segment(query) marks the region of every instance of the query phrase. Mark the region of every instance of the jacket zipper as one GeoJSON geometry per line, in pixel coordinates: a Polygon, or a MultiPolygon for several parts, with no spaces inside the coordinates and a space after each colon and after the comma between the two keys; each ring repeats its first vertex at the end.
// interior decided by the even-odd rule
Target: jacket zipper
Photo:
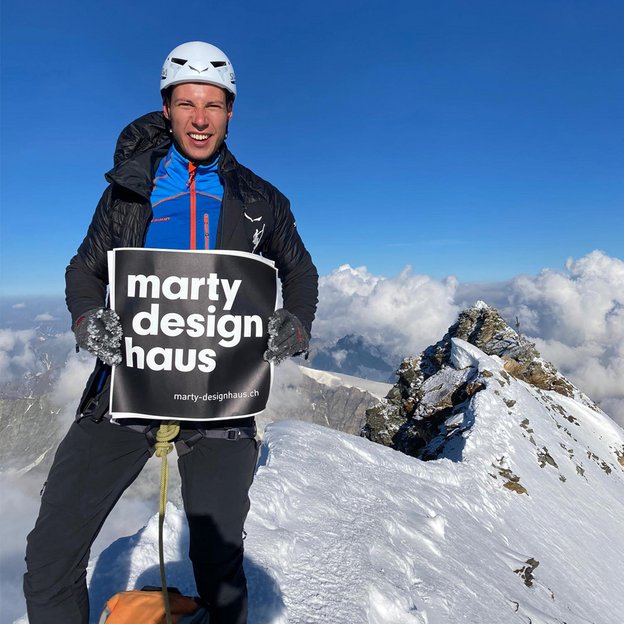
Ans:
{"type": "Polygon", "coordinates": [[[190,249],[195,250],[197,247],[196,217],[197,219],[196,210],[196,193],[195,180],[197,168],[194,164],[189,161],[189,180],[188,184],[190,185],[190,249]]]}
{"type": "Polygon", "coordinates": [[[207,251],[209,248],[209,218],[208,213],[204,213],[204,247],[207,251]]]}

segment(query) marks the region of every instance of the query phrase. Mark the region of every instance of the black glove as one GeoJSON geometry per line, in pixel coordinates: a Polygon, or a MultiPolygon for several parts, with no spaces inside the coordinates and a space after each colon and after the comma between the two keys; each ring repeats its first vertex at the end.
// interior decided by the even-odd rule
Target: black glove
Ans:
{"type": "Polygon", "coordinates": [[[116,365],[121,363],[122,359],[121,349],[122,329],[119,317],[113,310],[107,308],[91,309],[78,319],[75,325],[74,330],[78,346],[88,351],[109,365],[116,365]]]}
{"type": "Polygon", "coordinates": [[[270,317],[268,323],[268,330],[269,336],[267,348],[264,354],[264,359],[270,363],[278,364],[292,356],[308,352],[309,342],[310,337],[307,331],[297,317],[284,309],[278,309],[270,317]]]}

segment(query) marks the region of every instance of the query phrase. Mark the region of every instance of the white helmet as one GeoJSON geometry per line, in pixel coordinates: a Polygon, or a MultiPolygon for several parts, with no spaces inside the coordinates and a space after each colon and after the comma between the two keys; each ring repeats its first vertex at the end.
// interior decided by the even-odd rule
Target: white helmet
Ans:
{"type": "Polygon", "coordinates": [[[234,69],[227,56],[218,48],[208,43],[197,41],[184,43],[178,46],[167,56],[162,68],[160,86],[161,93],[167,88],[177,84],[189,82],[198,82],[211,84],[223,88],[236,97],[236,86],[234,69]]]}

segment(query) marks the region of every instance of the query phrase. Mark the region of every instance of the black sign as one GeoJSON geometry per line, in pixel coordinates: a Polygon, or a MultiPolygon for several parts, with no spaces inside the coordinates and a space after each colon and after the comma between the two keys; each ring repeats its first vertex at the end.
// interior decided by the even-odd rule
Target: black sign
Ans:
{"type": "Polygon", "coordinates": [[[271,262],[259,256],[243,252],[219,251],[189,251],[124,248],[108,252],[111,307],[119,314],[123,326],[122,364],[113,368],[110,403],[112,419],[134,418],[184,420],[225,419],[253,415],[265,409],[271,385],[272,366],[262,358],[267,342],[267,321],[276,306],[276,270],[271,262]]]}

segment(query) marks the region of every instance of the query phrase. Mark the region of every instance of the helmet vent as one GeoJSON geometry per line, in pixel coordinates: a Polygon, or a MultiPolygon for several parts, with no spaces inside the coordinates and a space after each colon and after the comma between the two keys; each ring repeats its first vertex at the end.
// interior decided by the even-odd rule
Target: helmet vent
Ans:
{"type": "Polygon", "coordinates": [[[187,59],[177,58],[173,58],[172,57],[171,62],[182,66],[186,64],[187,63],[187,59]]]}
{"type": "Polygon", "coordinates": [[[226,62],[222,61],[211,61],[211,65],[212,64],[214,68],[222,67],[226,65],[226,62]]]}

